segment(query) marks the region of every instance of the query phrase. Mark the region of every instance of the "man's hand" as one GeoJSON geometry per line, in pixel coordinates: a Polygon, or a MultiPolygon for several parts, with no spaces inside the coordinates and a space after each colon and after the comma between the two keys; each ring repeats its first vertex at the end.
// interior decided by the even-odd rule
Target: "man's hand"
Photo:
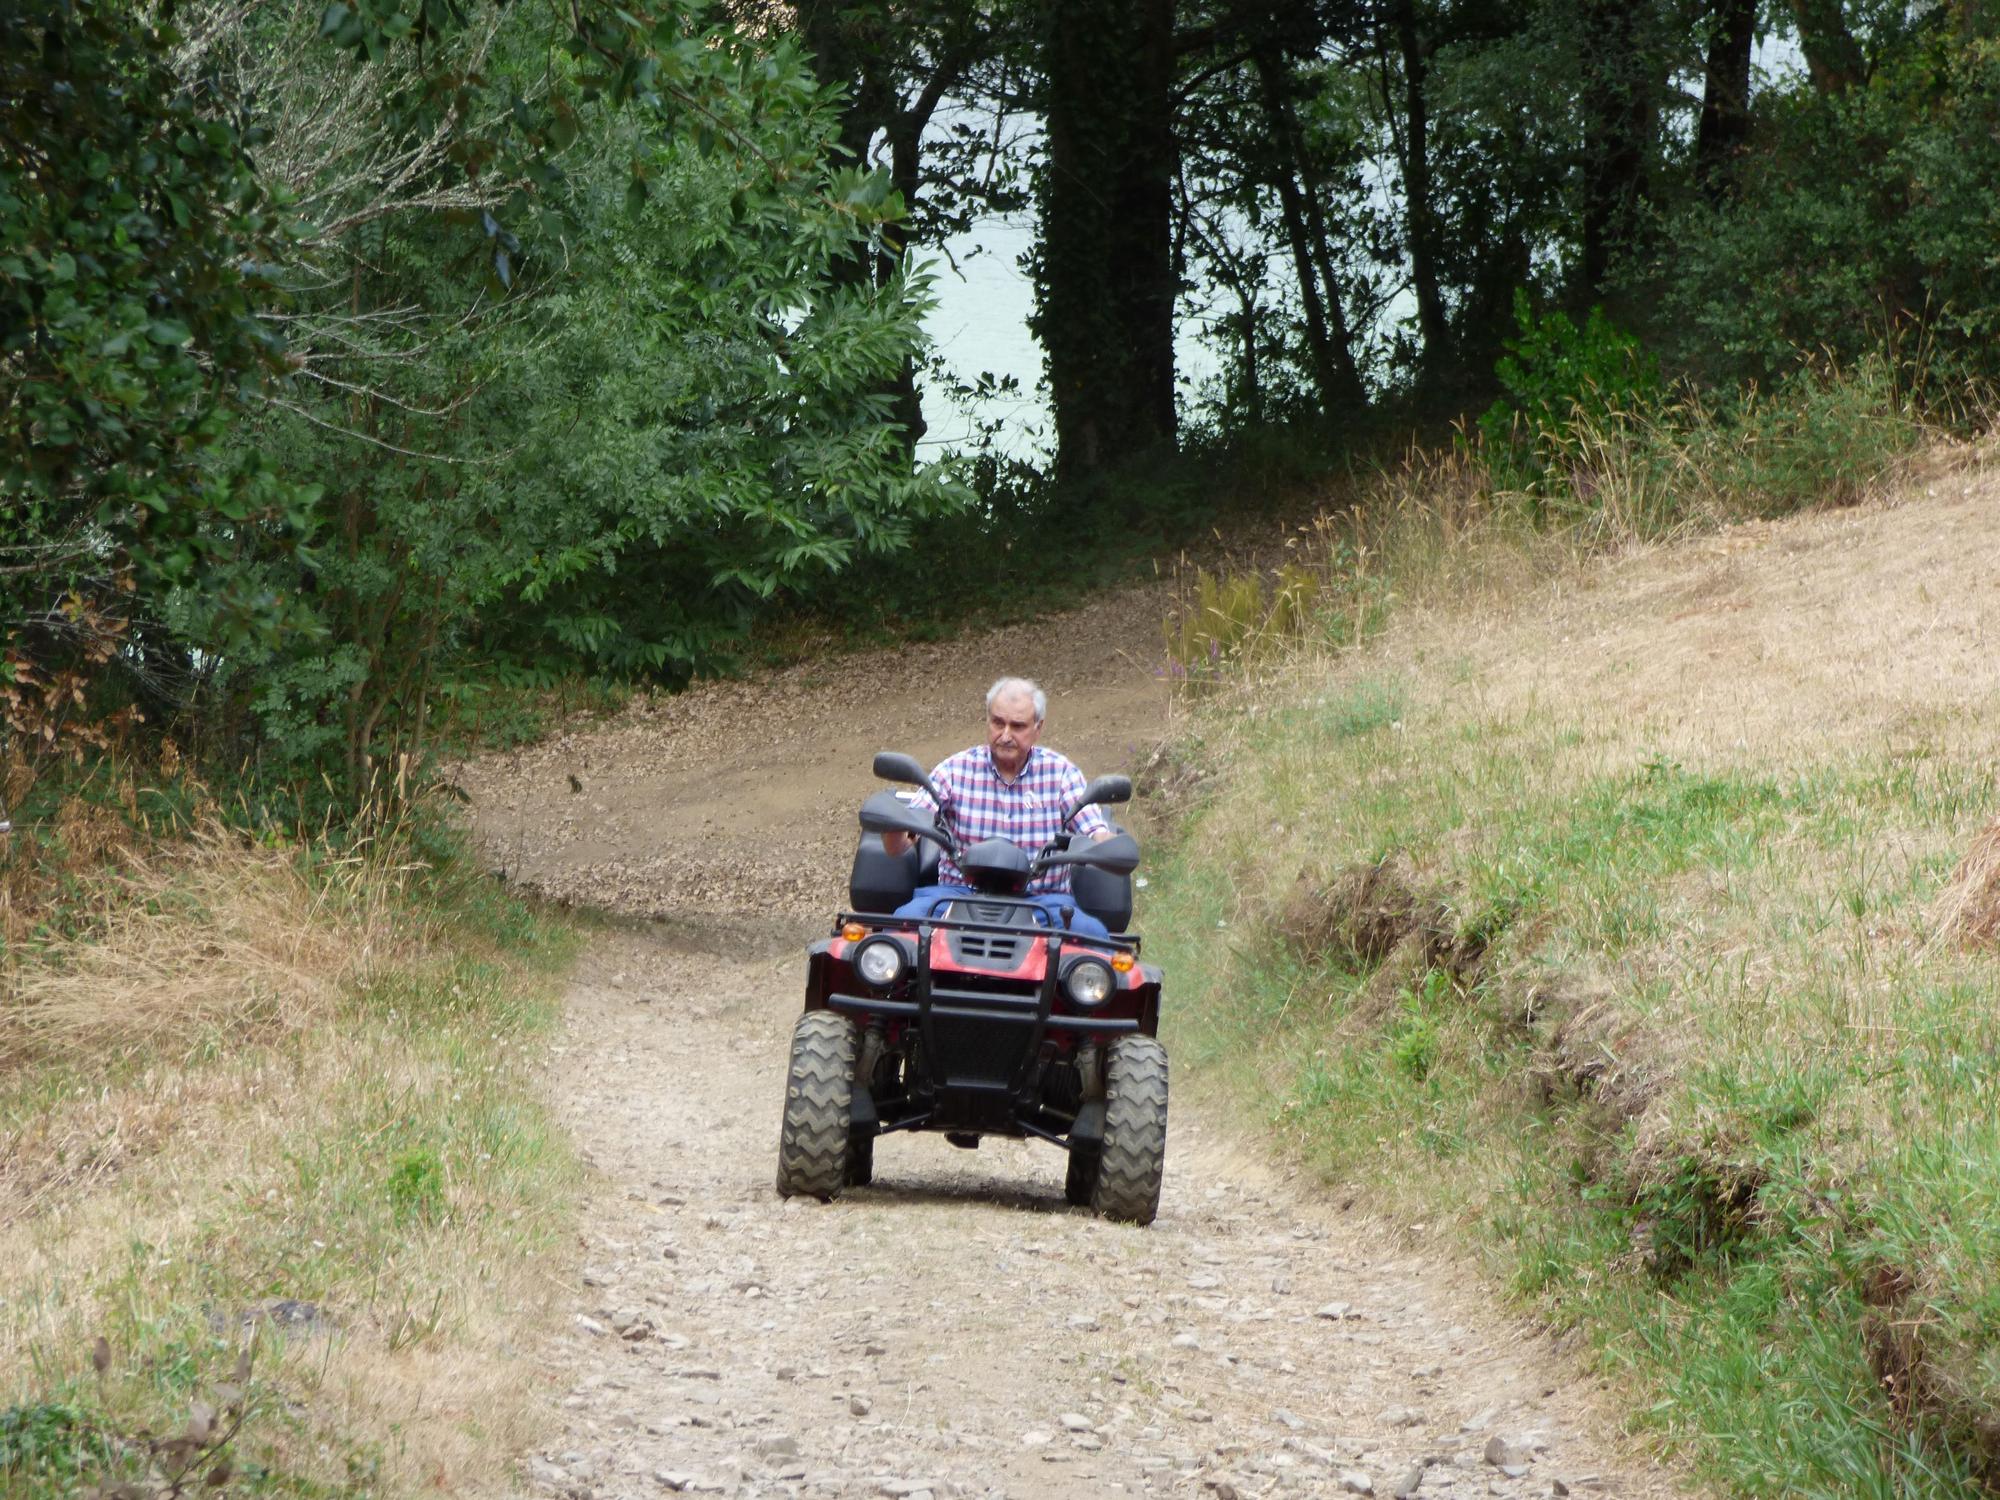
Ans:
{"type": "Polygon", "coordinates": [[[882,834],[884,849],[890,856],[900,856],[908,850],[914,841],[911,835],[899,831],[889,830],[882,834]]]}
{"type": "Polygon", "coordinates": [[[1110,825],[1101,827],[1090,835],[1093,842],[1102,842],[1114,836],[1114,832],[1110,825]]]}

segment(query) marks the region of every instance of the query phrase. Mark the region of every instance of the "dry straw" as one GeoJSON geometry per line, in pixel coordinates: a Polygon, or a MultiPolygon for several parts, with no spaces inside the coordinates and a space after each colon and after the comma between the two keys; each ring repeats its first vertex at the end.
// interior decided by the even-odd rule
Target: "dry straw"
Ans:
{"type": "Polygon", "coordinates": [[[260,848],[220,829],[209,829],[182,845],[127,855],[117,868],[97,874],[88,911],[73,935],[54,938],[0,976],[0,1060],[146,1047],[177,1056],[224,1035],[233,1039],[297,1031],[323,1015],[393,948],[402,948],[390,912],[398,880],[362,854],[318,862],[309,871],[294,851],[260,848]]]}
{"type": "Polygon", "coordinates": [[[2000,949],[2000,820],[1996,820],[1978,835],[1941,893],[1932,945],[1947,943],[1970,949],[2000,949]]]}

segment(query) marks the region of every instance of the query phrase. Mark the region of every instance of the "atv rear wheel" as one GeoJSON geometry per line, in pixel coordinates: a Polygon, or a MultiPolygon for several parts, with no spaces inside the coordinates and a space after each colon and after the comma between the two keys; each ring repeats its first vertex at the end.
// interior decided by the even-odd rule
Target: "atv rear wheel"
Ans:
{"type": "Polygon", "coordinates": [[[1168,1109],[1168,1059],[1164,1048],[1155,1038],[1129,1034],[1113,1041],[1106,1054],[1106,1115],[1104,1135],[1091,1202],[1098,1215],[1145,1225],[1155,1219],[1161,1190],[1168,1109]]]}
{"type": "Polygon", "coordinates": [[[794,1027],[780,1139],[775,1189],[781,1196],[808,1195],[831,1200],[849,1180],[851,1161],[851,1118],[857,1045],[855,1027],[843,1016],[827,1009],[803,1013],[794,1027]]]}

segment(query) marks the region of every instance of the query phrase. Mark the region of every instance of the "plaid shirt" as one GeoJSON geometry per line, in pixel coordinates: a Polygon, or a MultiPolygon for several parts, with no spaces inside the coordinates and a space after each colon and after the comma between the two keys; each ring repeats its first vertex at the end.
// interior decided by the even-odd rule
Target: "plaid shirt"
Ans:
{"type": "MultiPolygon", "coordinates": [[[[1054,751],[1034,746],[1020,775],[1013,782],[1003,778],[993,764],[989,747],[981,744],[949,757],[933,770],[930,777],[949,806],[963,848],[997,836],[1011,840],[1033,857],[1060,833],[1062,812],[1087,787],[1086,777],[1069,759],[1054,751]]],[[[1070,867],[1058,866],[1033,879],[1028,889],[1031,894],[1062,892],[1070,887],[1070,867]]],[[[1086,836],[1109,826],[1101,811],[1093,805],[1077,814],[1073,826],[1086,836]]],[[[966,886],[969,882],[949,855],[941,857],[937,878],[940,884],[966,886]]],[[[918,791],[910,800],[927,810],[934,805],[928,796],[918,791]]]]}

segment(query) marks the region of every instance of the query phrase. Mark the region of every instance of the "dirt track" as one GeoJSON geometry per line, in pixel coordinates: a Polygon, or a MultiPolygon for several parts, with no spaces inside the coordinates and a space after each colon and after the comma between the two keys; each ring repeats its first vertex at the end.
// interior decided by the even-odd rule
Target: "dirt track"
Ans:
{"type": "Polygon", "coordinates": [[[1459,1269],[1411,1257],[1372,1222],[1278,1176],[1220,1122],[1177,1100],[1161,1218],[1146,1230],[1103,1223],[1062,1203],[1062,1157],[1047,1146],[997,1142],[963,1153],[936,1137],[889,1138],[878,1147],[876,1184],[828,1205],[776,1199],[771,1186],[786,1046],[802,975],[801,945],[839,901],[871,751],[900,747],[929,760],[976,739],[983,687],[1008,670],[1040,675],[1053,693],[1047,741],[1095,771],[1117,769],[1166,729],[1166,694],[1153,675],[1161,600],[1131,592],[1057,624],[700,690],[463,773],[485,844],[516,879],[623,915],[583,964],[550,1085],[597,1172],[575,1283],[562,1288],[565,1334],[540,1355],[560,1407],[559,1436],[522,1463],[530,1494],[806,1496],[1393,1495],[1655,1495],[1675,1487],[1608,1438],[1589,1383],[1459,1269]]]}

